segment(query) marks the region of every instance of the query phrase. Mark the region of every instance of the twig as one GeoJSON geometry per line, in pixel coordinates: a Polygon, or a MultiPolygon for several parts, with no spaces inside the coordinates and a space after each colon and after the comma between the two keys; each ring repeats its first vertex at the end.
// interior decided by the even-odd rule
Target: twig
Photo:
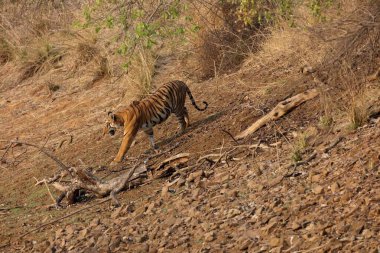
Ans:
{"type": "Polygon", "coordinates": [[[53,203],[57,202],[56,201],[51,192],[45,179],[44,182],[44,183],[52,200],[53,200],[53,203]]]}
{"type": "Polygon", "coordinates": [[[344,139],[342,136],[339,136],[337,139],[324,149],[323,150],[324,153],[327,153],[328,152],[333,148],[340,142],[344,139]]]}
{"type": "Polygon", "coordinates": [[[0,160],[0,162],[5,161],[3,160],[5,156],[8,152],[10,148],[11,148],[13,144],[11,143],[10,142],[8,146],[7,146],[5,151],[0,160]]]}
{"type": "Polygon", "coordinates": [[[269,187],[273,187],[277,185],[282,182],[284,178],[289,177],[291,177],[294,173],[295,169],[299,166],[303,165],[309,162],[314,159],[317,155],[317,153],[315,150],[308,158],[302,161],[300,161],[294,164],[293,162],[285,167],[286,171],[280,178],[277,177],[269,186],[269,187]],[[293,170],[290,174],[289,171],[292,167],[293,169],[293,170]]]}
{"type": "Polygon", "coordinates": [[[16,206],[14,207],[0,208],[0,211],[10,211],[8,210],[23,208],[23,206],[16,206]]]}
{"type": "Polygon", "coordinates": [[[102,204],[110,200],[111,200],[111,198],[107,198],[91,205],[80,209],[69,214],[59,218],[47,223],[41,225],[36,228],[33,229],[19,236],[19,238],[23,238],[25,236],[42,228],[55,223],[64,219],[72,216],[78,213],[93,207],[97,205],[102,204]]]}
{"type": "Polygon", "coordinates": [[[224,129],[221,129],[221,130],[230,136],[235,143],[239,145],[239,143],[232,134],[228,131],[224,129]]]}
{"type": "Polygon", "coordinates": [[[62,163],[58,158],[51,154],[44,148],[37,145],[25,142],[15,141],[10,142],[13,143],[20,144],[22,145],[31,146],[36,148],[41,152],[43,153],[56,162],[59,166],[60,167],[65,170],[69,170],[69,167],[62,163]]]}
{"type": "Polygon", "coordinates": [[[253,152],[253,155],[255,155],[257,150],[259,147],[262,141],[261,138],[258,143],[253,152]]]}

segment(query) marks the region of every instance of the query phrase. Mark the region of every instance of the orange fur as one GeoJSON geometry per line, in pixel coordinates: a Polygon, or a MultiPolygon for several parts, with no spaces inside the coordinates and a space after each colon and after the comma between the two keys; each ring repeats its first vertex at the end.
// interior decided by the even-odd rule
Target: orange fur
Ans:
{"type": "Polygon", "coordinates": [[[171,113],[175,114],[180,124],[181,133],[189,126],[189,118],[187,109],[185,106],[186,95],[188,95],[192,104],[197,110],[202,111],[206,109],[208,105],[207,103],[203,101],[205,107],[201,109],[197,105],[187,85],[181,81],[172,81],[159,88],[155,93],[140,101],[133,101],[125,110],[114,113],[110,112],[104,131],[108,131],[112,136],[115,132],[117,126],[122,126],[124,131],[123,138],[120,148],[112,164],[118,163],[122,161],[124,156],[129,149],[137,133],[141,128],[149,137],[152,148],[155,148],[153,133],[153,127],[165,121],[171,113]]]}

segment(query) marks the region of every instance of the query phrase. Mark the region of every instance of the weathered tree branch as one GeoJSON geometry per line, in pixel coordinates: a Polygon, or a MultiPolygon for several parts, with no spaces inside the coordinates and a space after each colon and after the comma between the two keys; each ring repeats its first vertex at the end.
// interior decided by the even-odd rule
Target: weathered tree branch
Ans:
{"type": "Polygon", "coordinates": [[[307,101],[316,97],[319,93],[316,89],[312,89],[299,94],[298,94],[279,103],[272,111],[255,122],[249,127],[245,130],[236,136],[235,137],[236,140],[242,139],[253,133],[266,124],[272,120],[276,120],[284,115],[292,109],[307,101]]]}

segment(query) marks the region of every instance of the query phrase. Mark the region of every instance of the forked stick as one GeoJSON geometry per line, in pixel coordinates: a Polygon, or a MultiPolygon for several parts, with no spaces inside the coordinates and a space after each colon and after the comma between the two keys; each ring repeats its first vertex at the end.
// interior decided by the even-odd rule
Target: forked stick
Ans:
{"type": "Polygon", "coordinates": [[[41,152],[43,153],[56,162],[61,169],[65,170],[69,170],[69,167],[64,164],[56,157],[49,152],[44,148],[34,144],[25,142],[17,141],[11,141],[11,144],[18,144],[35,147],[36,148],[41,152]]]}
{"type": "Polygon", "coordinates": [[[249,127],[245,130],[236,136],[235,137],[236,140],[242,139],[253,133],[266,124],[272,120],[276,120],[284,115],[292,109],[307,101],[316,97],[319,93],[316,89],[312,89],[296,95],[283,101],[276,105],[276,107],[272,111],[255,122],[249,127]]]}

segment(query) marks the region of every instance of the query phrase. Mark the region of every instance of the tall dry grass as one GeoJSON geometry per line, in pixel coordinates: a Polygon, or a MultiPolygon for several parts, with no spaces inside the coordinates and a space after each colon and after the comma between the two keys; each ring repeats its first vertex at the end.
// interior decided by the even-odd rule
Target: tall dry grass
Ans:
{"type": "Polygon", "coordinates": [[[309,21],[313,19],[306,7],[302,6],[295,11],[294,16],[295,27],[290,27],[285,25],[273,28],[259,52],[253,54],[244,62],[242,70],[253,73],[264,82],[272,83],[278,80],[295,80],[300,78],[299,70],[305,66],[312,66],[314,78],[305,77],[309,86],[318,86],[322,93],[320,97],[321,125],[328,126],[334,121],[348,122],[352,128],[356,128],[366,123],[369,116],[369,110],[376,101],[378,94],[376,85],[368,85],[367,76],[371,74],[380,66],[380,25],[379,21],[380,2],[368,1],[352,1],[348,4],[343,5],[344,1],[339,1],[324,14],[327,18],[326,22],[309,21]]]}
{"type": "Polygon", "coordinates": [[[197,22],[203,24],[203,29],[192,38],[191,43],[195,50],[194,60],[195,64],[194,68],[197,70],[201,79],[205,79],[226,73],[230,73],[239,69],[242,63],[247,57],[260,48],[261,43],[264,38],[265,30],[259,23],[252,26],[245,25],[236,14],[238,5],[225,2],[211,2],[206,4],[196,3],[192,5],[192,14],[197,18],[197,22]]]}
{"type": "Polygon", "coordinates": [[[155,68],[156,64],[157,56],[155,56],[151,50],[141,47],[140,47],[135,51],[137,52],[132,60],[130,69],[128,71],[128,76],[130,93],[135,97],[140,99],[148,95],[152,92],[154,88],[153,83],[153,77],[155,73],[155,68]]]}

